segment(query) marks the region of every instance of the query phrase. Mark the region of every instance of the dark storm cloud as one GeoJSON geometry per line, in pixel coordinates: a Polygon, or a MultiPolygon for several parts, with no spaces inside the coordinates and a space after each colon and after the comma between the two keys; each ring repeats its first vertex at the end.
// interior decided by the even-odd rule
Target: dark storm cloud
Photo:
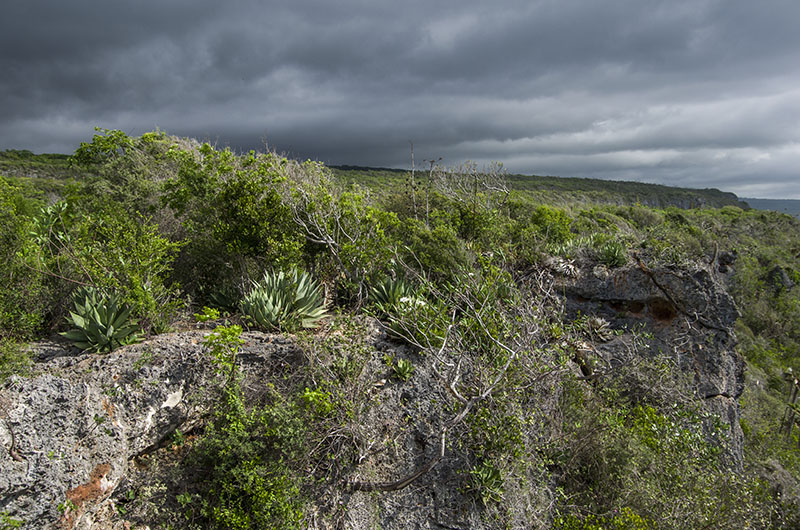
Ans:
{"type": "Polygon", "coordinates": [[[800,34],[793,25],[800,19],[800,5],[793,1],[738,2],[722,0],[553,0],[492,2],[381,2],[364,0],[275,2],[186,0],[125,2],[10,0],[0,21],[0,147],[67,152],[89,138],[95,125],[139,133],[158,127],[175,134],[191,135],[240,149],[263,147],[264,138],[278,150],[331,163],[408,167],[412,140],[417,159],[444,157],[446,163],[503,161],[513,172],[641,180],[693,187],[718,187],[751,196],[800,197],[795,185],[800,159],[800,79],[800,34]]]}

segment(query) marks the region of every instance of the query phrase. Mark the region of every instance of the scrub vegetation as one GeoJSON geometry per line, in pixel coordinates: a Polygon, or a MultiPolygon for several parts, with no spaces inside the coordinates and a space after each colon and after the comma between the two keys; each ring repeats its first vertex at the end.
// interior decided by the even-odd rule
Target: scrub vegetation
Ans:
{"type": "Polygon", "coordinates": [[[506,175],[501,165],[481,168],[471,164],[412,172],[326,167],[318,162],[289,160],[274,153],[239,153],[156,131],[134,138],[120,131],[99,130],[92,142],[82,144],[71,157],[6,150],[0,165],[0,377],[25,376],[33,368],[24,344],[59,332],[82,350],[102,352],[169,330],[195,312],[219,324],[205,344],[219,375],[206,426],[192,444],[182,469],[195,480],[171,499],[173,526],[191,528],[306,528],[318,515],[306,507],[335,490],[395,491],[418,479],[413,474],[390,483],[351,478],[368,453],[344,433],[370,405],[361,375],[367,361],[359,339],[366,315],[379,319],[391,340],[407,346],[414,356],[385,358],[386,384],[411,386],[431,371],[442,386],[441,452],[427,463],[432,467],[451,452],[462,462],[463,490],[495,528],[508,528],[512,489],[542,492],[547,498],[530,525],[567,530],[605,529],[796,528],[800,525],[798,498],[776,490],[765,469],[779,469],[800,480],[800,429],[793,429],[792,389],[800,370],[800,221],[783,214],[750,210],[729,194],[626,183],[506,175]],[[735,329],[747,365],[741,424],[744,434],[744,463],[740,470],[728,464],[723,451],[726,429],[703,409],[676,365],[656,354],[593,379],[575,369],[576,347],[584,340],[609,340],[614,334],[602,320],[570,319],[538,266],[551,260],[569,274],[577,259],[611,270],[635,263],[644,268],[715,263],[730,268],[729,287],[741,313],[735,329]],[[303,369],[268,382],[256,400],[245,396],[237,356],[243,328],[296,333],[307,355],[303,369]],[[550,411],[540,409],[537,393],[557,375],[558,389],[550,411]]]}

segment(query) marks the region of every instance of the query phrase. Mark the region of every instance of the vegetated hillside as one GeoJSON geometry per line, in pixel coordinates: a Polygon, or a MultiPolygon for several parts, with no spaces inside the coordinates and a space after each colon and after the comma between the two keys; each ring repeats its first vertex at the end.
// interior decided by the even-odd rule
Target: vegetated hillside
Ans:
{"type": "Polygon", "coordinates": [[[27,150],[8,150],[0,152],[0,173],[12,176],[24,176],[30,178],[48,177],[53,178],[63,178],[73,176],[74,171],[69,164],[70,155],[60,154],[35,154],[27,150]]]}
{"type": "MultiPolygon", "coordinates": [[[[746,209],[749,205],[737,198],[735,194],[714,189],[700,189],[680,188],[639,182],[545,176],[511,174],[506,176],[509,187],[525,197],[550,204],[564,205],[587,204],[642,205],[659,208],[676,207],[685,209],[690,208],[736,206],[746,209]]],[[[346,182],[364,185],[380,193],[382,189],[408,185],[410,174],[407,170],[350,166],[333,166],[334,173],[346,182]]],[[[428,179],[436,179],[436,173],[442,168],[435,166],[431,169],[416,170],[415,177],[420,188],[426,188],[428,179]]]]}
{"type": "Polygon", "coordinates": [[[75,181],[45,193],[27,177],[0,178],[0,437],[0,523],[21,527],[304,528],[513,528],[596,529],[797,528],[800,524],[800,467],[794,375],[800,368],[800,221],[787,215],[739,208],[652,208],[602,190],[519,190],[499,166],[435,167],[423,174],[368,173],[374,181],[268,153],[238,154],[157,131],[133,138],[120,131],[102,131],[70,158],[75,181]]]}
{"type": "MultiPolygon", "coordinates": [[[[512,174],[505,176],[510,188],[530,198],[554,204],[592,204],[641,205],[662,208],[673,206],[680,208],[696,208],[700,207],[719,208],[730,205],[747,208],[747,203],[738,199],[735,194],[714,189],[700,189],[680,188],[640,182],[512,174]]],[[[33,182],[38,190],[46,192],[57,192],[68,182],[83,175],[83,169],[69,163],[69,155],[59,154],[35,154],[26,150],[6,150],[0,153],[0,174],[9,177],[22,177],[33,182]]],[[[333,174],[342,181],[367,187],[378,193],[401,186],[407,186],[411,174],[408,170],[351,166],[332,166],[333,174]]],[[[424,187],[435,171],[429,170],[416,170],[418,185],[424,187]]],[[[780,207],[773,210],[783,211],[780,207]]]]}
{"type": "Polygon", "coordinates": [[[35,154],[26,150],[5,150],[0,153],[0,173],[14,183],[27,189],[29,195],[33,194],[43,197],[49,195],[52,199],[61,195],[65,186],[79,175],[79,171],[69,165],[69,155],[57,154],[35,154]]]}

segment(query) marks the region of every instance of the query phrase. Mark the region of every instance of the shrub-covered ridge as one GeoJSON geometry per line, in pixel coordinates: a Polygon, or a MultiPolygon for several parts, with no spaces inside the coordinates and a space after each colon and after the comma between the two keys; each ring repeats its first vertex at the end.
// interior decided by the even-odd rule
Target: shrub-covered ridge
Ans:
{"type": "MultiPolygon", "coordinates": [[[[154,500],[133,487],[144,514],[187,527],[317,527],[352,520],[389,527],[434,519],[448,525],[493,528],[792,528],[799,522],[791,485],[799,473],[793,415],[785,414],[798,364],[800,264],[799,221],[784,215],[738,209],[655,209],[578,192],[557,203],[515,186],[499,165],[483,168],[469,164],[403,176],[391,190],[377,193],[338,177],[320,163],[291,161],[273,153],[238,153],[155,131],[135,138],[118,131],[101,131],[71,157],[75,181],[39,194],[36,181],[0,177],[0,250],[6,266],[0,273],[0,374],[31,373],[23,343],[69,327],[73,292],[100,292],[125,309],[102,328],[106,337],[122,330],[144,337],[163,334],[201,308],[222,334],[236,325],[297,331],[303,361],[287,360],[271,380],[248,384],[243,357],[209,343],[203,363],[227,367],[197,405],[207,412],[171,472],[206,477],[187,489],[177,480],[165,490],[171,512],[155,515],[144,509],[154,500]],[[707,385],[716,354],[730,360],[734,384],[713,390],[707,385]],[[386,334],[376,342],[363,342],[363,311],[379,317],[386,334]],[[264,274],[314,287],[303,297],[264,274]],[[625,281],[647,286],[640,298],[623,296],[625,281]],[[767,479],[789,475],[779,493],[767,479]],[[401,517],[395,506],[423,506],[401,517]],[[724,299],[734,296],[739,318],[724,299]]],[[[2,406],[8,433],[23,428],[17,401],[2,406]]],[[[10,442],[20,458],[33,457],[24,430],[10,442]]],[[[0,506],[5,518],[30,522],[14,503],[0,506]]],[[[113,349],[128,341],[111,339],[97,347],[83,337],[78,348],[113,349]]],[[[99,421],[90,436],[106,432],[99,421]]]]}

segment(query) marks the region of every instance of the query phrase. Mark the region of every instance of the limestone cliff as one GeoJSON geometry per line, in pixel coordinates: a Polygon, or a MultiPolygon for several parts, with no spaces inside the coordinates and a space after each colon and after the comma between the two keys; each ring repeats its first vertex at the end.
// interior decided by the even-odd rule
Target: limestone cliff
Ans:
{"type": "MultiPolygon", "coordinates": [[[[734,326],[739,313],[724,284],[724,275],[710,266],[697,265],[693,268],[666,267],[651,268],[640,262],[624,268],[611,269],[591,264],[584,267],[574,265],[558,276],[558,285],[565,298],[569,317],[574,318],[580,314],[596,316],[609,322],[611,329],[637,329],[647,333],[648,350],[651,355],[662,354],[672,358],[691,380],[694,393],[705,401],[707,410],[718,415],[730,430],[730,444],[726,451],[736,468],[742,465],[742,434],[739,422],[738,400],[744,388],[744,360],[735,349],[736,341],[734,326]]],[[[594,349],[605,363],[611,367],[626,360],[632,350],[624,336],[607,342],[598,340],[594,349]]]]}
{"type": "MultiPolygon", "coordinates": [[[[127,504],[130,491],[142,491],[158,472],[157,466],[148,471],[146,462],[168,447],[176,430],[186,434],[202,426],[208,412],[209,393],[217,383],[202,341],[207,329],[161,335],[106,355],[82,354],[56,342],[36,344],[38,376],[11,379],[0,390],[0,441],[5,449],[0,456],[0,512],[24,522],[24,528],[129,528],[149,524],[146,506],[137,510],[127,504]]],[[[326,486],[304,522],[311,528],[362,528],[493,528],[497,526],[469,490],[468,456],[451,437],[438,458],[442,429],[454,412],[443,406],[449,391],[427,357],[391,341],[374,320],[360,320],[363,359],[354,376],[353,393],[363,399],[356,418],[339,433],[351,447],[350,475],[326,486]],[[357,482],[386,483],[427,465],[434,458],[436,462],[409,487],[391,491],[358,491],[357,482]],[[402,383],[392,378],[386,363],[386,355],[410,358],[416,369],[412,380],[402,383]]],[[[741,438],[737,400],[743,386],[743,361],[734,350],[735,338],[732,329],[738,312],[715,272],[709,269],[648,268],[642,263],[616,269],[553,262],[548,277],[564,301],[567,321],[584,314],[618,332],[603,336],[601,328],[588,348],[597,362],[596,378],[636,355],[661,353],[672,357],[691,380],[694,390],[731,430],[727,452],[733,466],[741,466],[741,438]],[[633,347],[644,335],[648,348],[633,347]]],[[[254,397],[268,381],[276,381],[310,363],[332,362],[313,353],[313,343],[287,336],[248,332],[239,359],[246,375],[245,386],[254,397]]],[[[506,523],[515,528],[546,526],[552,490],[525,487],[548,480],[544,463],[506,486],[506,523]]],[[[550,377],[537,379],[536,387],[526,389],[536,400],[529,403],[531,429],[523,443],[533,446],[557,429],[554,414],[562,371],[553,371],[550,377]]],[[[164,503],[169,503],[168,492],[162,492],[164,503]]]]}

